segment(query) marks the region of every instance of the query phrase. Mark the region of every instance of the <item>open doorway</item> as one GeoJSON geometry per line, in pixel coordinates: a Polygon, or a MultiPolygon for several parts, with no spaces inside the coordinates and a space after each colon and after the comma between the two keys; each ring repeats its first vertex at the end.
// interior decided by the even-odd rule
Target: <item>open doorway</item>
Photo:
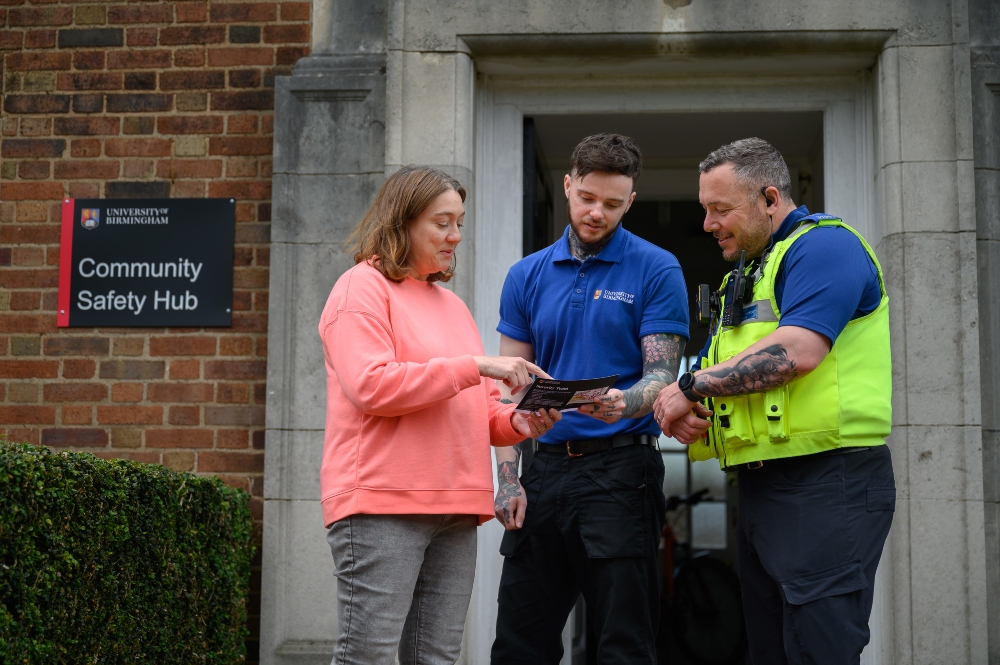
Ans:
{"type": "MultiPolygon", "coordinates": [[[[784,156],[791,172],[795,202],[817,212],[823,210],[823,112],[737,112],[547,115],[524,116],[523,254],[540,250],[561,236],[567,221],[562,185],[573,147],[586,135],[613,131],[631,136],[643,152],[643,172],[636,184],[637,199],[621,223],[626,229],[674,254],[682,267],[691,304],[698,284],[707,283],[714,289],[732,265],[724,261],[713,238],[702,230],[703,212],[698,200],[698,163],[715,148],[737,139],[756,136],[771,142],[784,156]]],[[[704,552],[736,572],[735,529],[737,510],[735,475],[722,472],[714,461],[689,464],[684,445],[661,436],[661,450],[666,470],[664,494],[683,498],[705,489],[707,501],[691,507],[682,505],[668,516],[674,536],[687,551],[704,552]]],[[[581,599],[569,620],[565,663],[580,665],[597,662],[592,638],[588,634],[585,608],[581,599]]],[[[695,662],[685,655],[662,625],[658,646],[661,663],[680,665],[695,662]]],[[[692,323],[682,373],[707,340],[707,330],[697,326],[692,305],[692,323]]],[[[667,562],[663,574],[673,575],[674,566],[667,562]]]]}

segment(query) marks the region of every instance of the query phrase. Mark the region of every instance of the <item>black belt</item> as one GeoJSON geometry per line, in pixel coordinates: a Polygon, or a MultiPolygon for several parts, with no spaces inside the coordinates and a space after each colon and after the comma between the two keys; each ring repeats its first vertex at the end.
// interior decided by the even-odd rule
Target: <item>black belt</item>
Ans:
{"type": "Polygon", "coordinates": [[[735,465],[726,468],[727,471],[742,469],[754,470],[764,467],[765,461],[769,464],[792,460],[799,461],[806,459],[848,454],[868,451],[876,446],[857,446],[855,447],[846,447],[833,449],[805,455],[757,461],[735,465]]]}
{"type": "Polygon", "coordinates": [[[658,437],[650,434],[620,434],[610,437],[606,437],[583,440],[566,441],[562,443],[552,444],[538,442],[538,452],[564,453],[573,457],[595,452],[635,445],[654,445],[658,437]]]}

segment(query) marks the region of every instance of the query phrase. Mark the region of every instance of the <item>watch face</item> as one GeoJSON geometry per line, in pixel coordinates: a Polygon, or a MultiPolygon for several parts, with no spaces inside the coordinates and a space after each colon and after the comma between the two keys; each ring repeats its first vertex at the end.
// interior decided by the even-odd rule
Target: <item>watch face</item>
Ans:
{"type": "Polygon", "coordinates": [[[693,382],[693,373],[687,372],[681,376],[678,382],[678,385],[681,390],[686,390],[692,386],[693,382]]]}

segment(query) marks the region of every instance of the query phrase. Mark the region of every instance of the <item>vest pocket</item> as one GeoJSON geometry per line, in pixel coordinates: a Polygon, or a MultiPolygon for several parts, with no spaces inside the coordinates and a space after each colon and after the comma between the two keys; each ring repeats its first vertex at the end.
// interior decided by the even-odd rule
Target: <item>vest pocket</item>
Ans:
{"type": "Polygon", "coordinates": [[[736,448],[756,444],[756,438],[752,423],[748,406],[748,399],[746,395],[715,397],[714,404],[715,409],[714,416],[717,420],[722,438],[725,445],[732,448],[736,448]]]}
{"type": "Polygon", "coordinates": [[[769,437],[771,442],[778,443],[788,441],[790,435],[789,428],[789,420],[787,412],[788,404],[788,392],[787,385],[767,391],[764,396],[764,412],[766,417],[769,437]]]}

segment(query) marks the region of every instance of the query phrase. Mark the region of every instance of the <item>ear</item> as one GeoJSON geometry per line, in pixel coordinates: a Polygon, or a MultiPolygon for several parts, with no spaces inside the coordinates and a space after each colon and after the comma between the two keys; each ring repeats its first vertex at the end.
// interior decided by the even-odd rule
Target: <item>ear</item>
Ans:
{"type": "Polygon", "coordinates": [[[634,191],[633,191],[630,196],[625,206],[625,212],[629,211],[628,210],[631,206],[634,201],[636,196],[636,192],[634,191]]]}
{"type": "Polygon", "coordinates": [[[773,186],[765,187],[762,192],[765,198],[766,209],[765,212],[770,215],[775,213],[781,200],[779,191],[773,186]]]}
{"type": "Polygon", "coordinates": [[[564,191],[567,201],[570,197],[571,178],[570,174],[564,174],[564,191]]]}

